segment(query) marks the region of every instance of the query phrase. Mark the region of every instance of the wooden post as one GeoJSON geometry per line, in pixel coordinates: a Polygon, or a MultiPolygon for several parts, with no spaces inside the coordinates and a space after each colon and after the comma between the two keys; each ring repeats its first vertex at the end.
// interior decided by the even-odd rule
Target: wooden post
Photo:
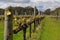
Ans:
{"type": "Polygon", "coordinates": [[[38,20],[38,24],[40,24],[39,18],[38,20]]]}
{"type": "Polygon", "coordinates": [[[38,20],[36,20],[36,27],[38,24],[38,20]]]}
{"type": "Polygon", "coordinates": [[[36,19],[34,23],[35,23],[35,28],[36,30],[37,23],[36,19]]]}
{"type": "Polygon", "coordinates": [[[23,26],[22,24],[23,30],[23,34],[24,40],[26,40],[26,33],[27,25],[25,23],[23,26]]]}
{"type": "Polygon", "coordinates": [[[59,15],[57,10],[57,17],[56,17],[58,21],[58,15],[59,15]]]}
{"type": "Polygon", "coordinates": [[[13,40],[13,30],[12,32],[13,28],[13,22],[12,24],[13,17],[12,13],[8,10],[5,10],[5,20],[4,24],[5,22],[4,29],[4,40],[13,40]]]}
{"type": "Polygon", "coordinates": [[[40,23],[40,17],[39,19],[39,25],[40,23]]]}
{"type": "Polygon", "coordinates": [[[31,22],[30,24],[30,38],[31,36],[31,22]]]}
{"type": "Polygon", "coordinates": [[[16,15],[15,21],[17,21],[18,13],[15,9],[15,17],[16,15]]]}
{"type": "Polygon", "coordinates": [[[36,25],[35,21],[37,20],[34,20],[34,28],[33,32],[35,32],[36,28],[36,25]]]}
{"type": "Polygon", "coordinates": [[[26,28],[23,29],[23,34],[24,40],[26,40],[26,28]]]}
{"type": "Polygon", "coordinates": [[[34,8],[34,18],[35,16],[35,6],[34,8]]]}

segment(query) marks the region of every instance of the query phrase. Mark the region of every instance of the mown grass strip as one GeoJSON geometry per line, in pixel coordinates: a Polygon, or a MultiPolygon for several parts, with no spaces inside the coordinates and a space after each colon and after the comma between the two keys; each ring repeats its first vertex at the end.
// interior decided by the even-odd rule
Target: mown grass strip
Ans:
{"type": "Polygon", "coordinates": [[[43,28],[42,31],[41,31],[42,33],[41,33],[41,37],[40,37],[41,40],[60,40],[59,36],[60,37],[60,32],[59,31],[60,31],[60,25],[59,26],[60,22],[58,22],[58,21],[52,18],[49,18],[47,17],[45,18],[45,20],[43,20],[42,25],[44,23],[44,26],[42,26],[43,28]],[[45,22],[45,23],[44,22],[45,22]]]}

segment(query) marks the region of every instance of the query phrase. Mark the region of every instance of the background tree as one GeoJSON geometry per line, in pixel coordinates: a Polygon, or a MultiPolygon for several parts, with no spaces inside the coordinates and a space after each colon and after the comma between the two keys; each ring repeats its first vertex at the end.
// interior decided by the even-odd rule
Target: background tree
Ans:
{"type": "Polygon", "coordinates": [[[51,9],[46,9],[48,10],[44,10],[46,11],[44,12],[46,15],[50,15],[51,9]]]}
{"type": "Polygon", "coordinates": [[[4,9],[0,8],[0,15],[4,15],[4,9]]]}

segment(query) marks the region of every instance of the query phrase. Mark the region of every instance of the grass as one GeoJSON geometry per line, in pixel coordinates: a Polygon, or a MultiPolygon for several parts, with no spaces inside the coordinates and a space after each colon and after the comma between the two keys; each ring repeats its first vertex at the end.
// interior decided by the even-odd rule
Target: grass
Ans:
{"type": "Polygon", "coordinates": [[[3,28],[4,24],[3,21],[0,21],[0,40],[3,40],[4,38],[4,34],[3,36],[4,32],[4,26],[3,28]]]}
{"type": "Polygon", "coordinates": [[[23,40],[23,31],[22,31],[18,32],[18,33],[13,35],[13,40],[23,40]]]}
{"type": "MultiPolygon", "coordinates": [[[[41,21],[41,24],[40,22],[42,29],[40,29],[36,30],[33,34],[32,32],[32,37],[30,39],[29,34],[29,28],[27,28],[27,35],[26,36],[28,40],[60,40],[59,36],[60,38],[60,21],[57,21],[56,19],[45,17],[45,19],[41,21]]],[[[17,34],[13,34],[13,40],[23,40],[23,31],[18,32],[17,34]]],[[[3,21],[0,21],[0,40],[4,40],[4,35],[3,37],[4,31],[4,25],[3,21]]],[[[33,30],[33,25],[35,24],[32,24],[32,28],[33,30]]],[[[38,26],[37,28],[39,28],[38,26]]]]}
{"type": "Polygon", "coordinates": [[[60,22],[58,20],[46,17],[42,22],[42,24],[41,22],[43,29],[42,27],[40,39],[43,40],[60,40],[59,36],[60,38],[60,22]]]}

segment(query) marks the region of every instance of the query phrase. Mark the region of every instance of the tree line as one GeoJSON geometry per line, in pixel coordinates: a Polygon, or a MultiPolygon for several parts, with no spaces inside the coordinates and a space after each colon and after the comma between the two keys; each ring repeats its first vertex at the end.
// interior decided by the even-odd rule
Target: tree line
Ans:
{"type": "Polygon", "coordinates": [[[49,9],[46,9],[44,12],[44,14],[49,15],[56,15],[54,16],[58,15],[57,16],[59,15],[60,17],[60,7],[53,10],[49,9]]]}
{"type": "MultiPolygon", "coordinates": [[[[27,7],[12,7],[10,6],[6,9],[13,11],[14,16],[15,14],[20,15],[34,15],[34,8],[29,6],[27,7]]],[[[4,13],[5,9],[0,8],[0,15],[4,15],[4,13]]],[[[35,6],[35,14],[37,15],[38,14],[38,10],[35,6]]]]}
{"type": "MultiPolygon", "coordinates": [[[[34,15],[34,8],[30,6],[26,7],[15,7],[9,6],[8,9],[11,9],[9,10],[13,11],[14,15],[17,15],[15,14],[20,15],[34,15]]],[[[50,11],[52,10],[50,9],[46,9],[43,13],[42,11],[38,11],[37,7],[35,7],[35,15],[38,15],[39,13],[47,15],[60,15],[60,7],[55,9],[55,10],[50,11]]],[[[5,9],[0,8],[0,15],[4,15],[4,13],[5,9]]]]}

